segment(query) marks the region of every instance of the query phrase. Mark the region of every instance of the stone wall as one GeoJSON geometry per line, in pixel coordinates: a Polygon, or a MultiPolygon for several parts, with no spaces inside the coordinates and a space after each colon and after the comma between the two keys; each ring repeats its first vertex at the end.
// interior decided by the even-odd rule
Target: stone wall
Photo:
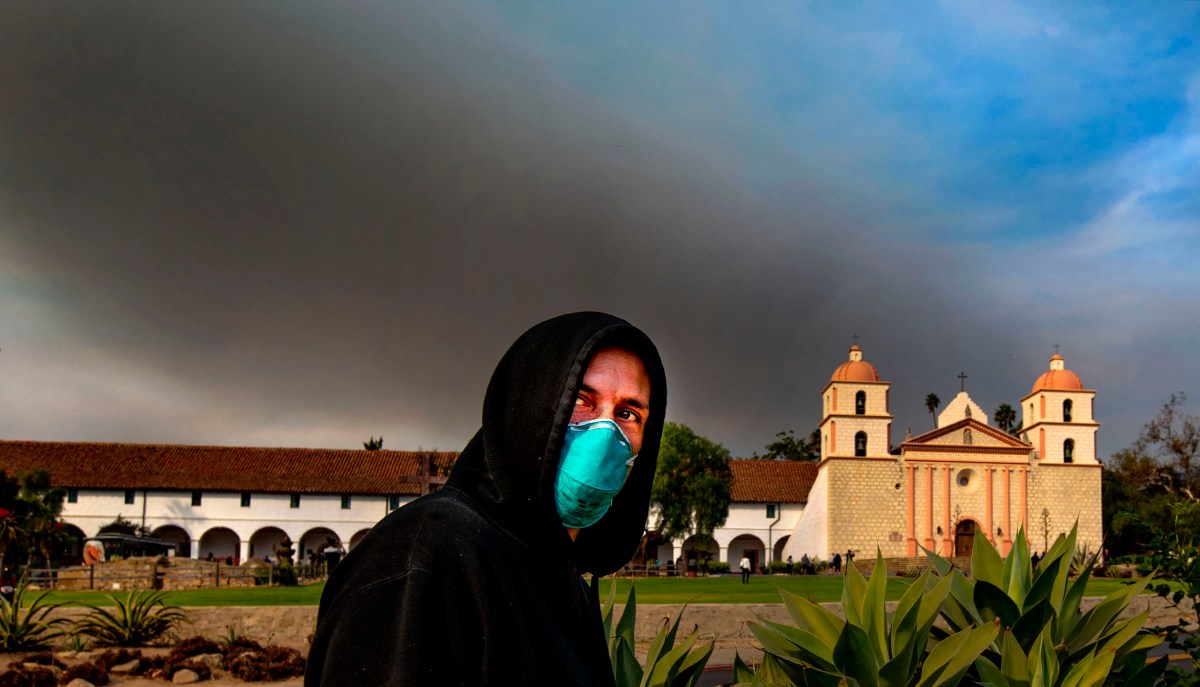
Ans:
{"type": "MultiPolygon", "coordinates": [[[[759,646],[745,624],[763,618],[780,623],[793,624],[782,604],[688,604],[685,608],[679,605],[650,605],[638,604],[635,637],[642,648],[653,639],[664,619],[673,619],[682,611],[681,631],[689,632],[695,626],[703,639],[714,638],[718,647],[743,649],[742,656],[747,659],[759,646]]],[[[231,629],[238,634],[263,642],[284,645],[306,652],[311,635],[316,626],[317,606],[278,606],[274,607],[254,607],[186,608],[189,622],[176,633],[182,638],[199,635],[215,639],[226,636],[231,629]]],[[[1181,615],[1162,598],[1144,594],[1133,601],[1122,617],[1127,618],[1149,610],[1148,627],[1172,623],[1181,615]]],[[[75,608],[59,608],[53,615],[76,619],[87,609],[75,608]]],[[[1085,611],[1101,601],[1099,597],[1084,599],[1082,606],[1085,611]]],[[[840,603],[821,604],[834,613],[841,615],[840,603]]],[[[1194,617],[1188,607],[1181,612],[1186,617],[1194,617]]],[[[731,660],[732,651],[721,658],[723,663],[731,660]]],[[[623,611],[623,606],[618,605],[615,612],[617,618],[623,611]]],[[[889,602],[888,611],[894,610],[895,602],[889,602]]]]}
{"type": "MultiPolygon", "coordinates": [[[[238,587],[255,586],[255,566],[252,562],[241,566],[228,566],[223,563],[182,558],[136,557],[115,561],[107,561],[88,566],[67,567],[54,571],[53,587],[62,590],[86,590],[90,589],[116,591],[155,589],[169,590],[217,587],[238,587]]],[[[50,587],[48,581],[37,586],[50,587]]]]}

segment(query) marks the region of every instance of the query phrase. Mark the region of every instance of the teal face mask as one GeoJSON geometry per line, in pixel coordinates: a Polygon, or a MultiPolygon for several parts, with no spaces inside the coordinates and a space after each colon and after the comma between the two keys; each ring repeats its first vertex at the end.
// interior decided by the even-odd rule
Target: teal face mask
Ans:
{"type": "Polygon", "coordinates": [[[623,485],[634,463],[631,444],[619,426],[611,420],[598,419],[567,426],[555,487],[556,506],[563,525],[570,528],[584,528],[598,522],[608,510],[612,501],[623,485]]]}

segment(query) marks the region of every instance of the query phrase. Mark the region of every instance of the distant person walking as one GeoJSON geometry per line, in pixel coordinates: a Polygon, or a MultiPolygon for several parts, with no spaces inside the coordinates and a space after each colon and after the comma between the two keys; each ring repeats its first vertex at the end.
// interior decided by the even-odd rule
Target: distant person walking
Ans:
{"type": "Polygon", "coordinates": [[[327,573],[333,571],[340,561],[345,552],[344,548],[340,541],[336,537],[330,536],[326,538],[326,544],[323,550],[325,560],[327,564],[327,573]]]}
{"type": "Polygon", "coordinates": [[[794,573],[794,568],[793,557],[789,555],[786,561],[786,574],[790,576],[794,573]]]}
{"type": "Polygon", "coordinates": [[[741,560],[739,566],[741,571],[743,584],[748,584],[751,572],[751,563],[748,557],[744,555],[741,560]]]}
{"type": "Polygon", "coordinates": [[[842,570],[842,558],[840,553],[835,553],[832,559],[832,565],[834,572],[840,574],[842,570]]]}

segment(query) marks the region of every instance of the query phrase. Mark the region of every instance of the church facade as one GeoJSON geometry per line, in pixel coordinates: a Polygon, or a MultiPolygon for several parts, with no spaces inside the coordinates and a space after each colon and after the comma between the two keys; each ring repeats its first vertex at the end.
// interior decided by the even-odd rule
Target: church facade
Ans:
{"type": "Polygon", "coordinates": [[[948,556],[969,556],[976,532],[982,532],[1004,555],[1011,548],[1018,529],[1024,528],[1031,550],[1041,551],[1078,522],[1080,546],[1093,551],[1102,545],[1101,466],[1097,459],[1095,436],[1099,426],[1093,415],[1095,391],[1086,389],[1059,354],[1052,357],[1047,371],[1038,377],[1019,405],[1020,429],[1014,434],[990,425],[988,414],[963,390],[938,415],[934,431],[906,439],[893,449],[891,443],[890,383],[882,380],[874,366],[864,360],[862,350],[855,344],[822,391],[821,458],[806,503],[782,554],[798,559],[804,553],[826,559],[836,552],[873,556],[876,548],[887,558],[920,556],[923,548],[948,556]]]}

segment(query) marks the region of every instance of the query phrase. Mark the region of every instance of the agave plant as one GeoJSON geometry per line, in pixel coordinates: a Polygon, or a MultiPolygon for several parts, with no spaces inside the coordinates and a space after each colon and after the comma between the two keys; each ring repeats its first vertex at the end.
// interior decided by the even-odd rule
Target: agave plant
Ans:
{"type": "Polygon", "coordinates": [[[53,641],[65,634],[60,627],[68,621],[63,618],[47,619],[47,615],[63,604],[57,603],[44,603],[45,593],[39,595],[22,611],[29,585],[22,580],[16,587],[11,602],[0,596],[0,651],[22,651],[49,647],[53,641]]]}
{"type": "MultiPolygon", "coordinates": [[[[1112,593],[1085,613],[1081,613],[1081,602],[1097,556],[1092,555],[1073,580],[1070,575],[1076,552],[1077,526],[1065,537],[1061,535],[1033,570],[1024,531],[1019,531],[1010,554],[1003,560],[988,540],[977,531],[971,560],[971,579],[953,569],[948,561],[932,555],[937,573],[952,580],[950,593],[941,611],[950,633],[997,622],[1004,628],[998,638],[989,645],[973,666],[972,680],[1001,687],[1044,685],[1048,687],[1089,687],[1103,685],[1151,685],[1162,673],[1167,661],[1146,662],[1148,651],[1162,642],[1162,638],[1142,630],[1148,611],[1123,621],[1118,618],[1133,599],[1144,591],[1150,579],[1141,580],[1112,593]]],[[[934,627],[935,637],[948,632],[934,627]]]]}
{"type": "Polygon", "coordinates": [[[613,629],[613,620],[616,586],[613,582],[601,611],[605,634],[609,639],[609,651],[617,687],[695,687],[713,650],[713,640],[697,644],[700,635],[695,629],[676,646],[676,638],[683,610],[673,623],[664,618],[650,647],[644,667],[638,663],[634,650],[634,631],[636,620],[636,594],[631,586],[620,620],[613,629]]]}
{"type": "Polygon", "coordinates": [[[884,687],[954,685],[969,671],[976,658],[999,636],[999,623],[985,623],[956,630],[933,642],[932,632],[945,598],[950,594],[953,577],[936,575],[931,568],[909,585],[890,618],[884,609],[887,574],[882,555],[877,555],[876,566],[867,580],[852,566],[847,569],[841,602],[844,618],[803,598],[781,590],[784,606],[796,627],[761,619],[748,627],[763,646],[764,658],[755,674],[737,657],[734,676],[740,683],[764,685],[855,686],[884,687]]]}
{"type": "Polygon", "coordinates": [[[186,615],[179,607],[165,605],[163,592],[141,591],[131,591],[121,598],[106,594],[116,608],[112,611],[101,607],[94,608],[76,624],[75,629],[78,633],[92,637],[96,646],[140,646],[152,643],[160,638],[178,623],[186,620],[186,615]]]}

